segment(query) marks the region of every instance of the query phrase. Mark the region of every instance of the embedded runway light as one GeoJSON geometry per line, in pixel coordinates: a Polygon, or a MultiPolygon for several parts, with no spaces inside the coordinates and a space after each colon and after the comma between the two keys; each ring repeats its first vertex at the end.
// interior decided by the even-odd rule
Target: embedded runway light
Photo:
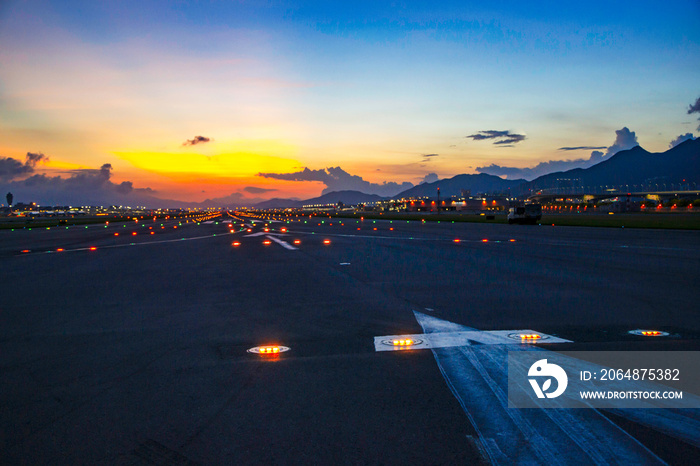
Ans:
{"type": "Polygon", "coordinates": [[[64,250],[63,248],[59,248],[55,251],[59,252],[63,252],[64,250]]]}
{"type": "Polygon", "coordinates": [[[137,235],[137,232],[133,231],[135,232],[132,232],[132,235],[135,236],[137,235]]]}
{"type": "Polygon", "coordinates": [[[329,239],[325,239],[323,242],[323,244],[329,245],[332,242],[329,239]]]}
{"type": "Polygon", "coordinates": [[[255,354],[266,355],[277,355],[283,352],[289,351],[289,347],[278,345],[267,345],[265,346],[259,346],[248,349],[247,352],[255,354]]]}
{"type": "Polygon", "coordinates": [[[639,329],[635,329],[637,330],[632,330],[628,332],[630,334],[642,336],[648,336],[652,337],[661,336],[667,336],[670,334],[667,332],[656,330],[652,330],[644,329],[646,330],[639,329]]]}
{"type": "Polygon", "coordinates": [[[269,240],[264,240],[263,243],[265,245],[270,245],[271,243],[271,241],[269,240]]]}
{"type": "Polygon", "coordinates": [[[240,246],[241,243],[237,241],[235,242],[234,243],[233,241],[232,246],[236,247],[240,246]]]}
{"type": "Polygon", "coordinates": [[[413,347],[423,344],[423,340],[399,336],[395,336],[390,339],[380,341],[384,345],[393,347],[393,349],[398,350],[410,349],[413,347]]]}
{"type": "Polygon", "coordinates": [[[547,340],[553,338],[556,340],[556,337],[552,337],[548,335],[535,332],[529,329],[525,329],[517,331],[513,333],[507,333],[508,338],[519,341],[522,343],[535,343],[539,341],[547,340]]]}
{"type": "Polygon", "coordinates": [[[92,251],[96,250],[98,248],[96,247],[90,247],[89,250],[92,251]]]}
{"type": "Polygon", "coordinates": [[[119,233],[114,233],[114,236],[119,236],[119,233]]]}
{"type": "Polygon", "coordinates": [[[460,242],[460,239],[458,238],[456,239],[454,239],[453,242],[458,243],[460,242]]]}
{"type": "Polygon", "coordinates": [[[508,241],[512,242],[516,242],[516,240],[515,239],[511,239],[508,241]]]}
{"type": "Polygon", "coordinates": [[[488,242],[488,239],[482,239],[482,242],[488,242]]]}
{"type": "Polygon", "coordinates": [[[23,250],[22,249],[21,253],[30,253],[31,251],[27,249],[23,250]]]}
{"type": "Polygon", "coordinates": [[[301,242],[301,241],[297,239],[298,240],[294,240],[293,243],[297,245],[302,243],[301,242]]]}

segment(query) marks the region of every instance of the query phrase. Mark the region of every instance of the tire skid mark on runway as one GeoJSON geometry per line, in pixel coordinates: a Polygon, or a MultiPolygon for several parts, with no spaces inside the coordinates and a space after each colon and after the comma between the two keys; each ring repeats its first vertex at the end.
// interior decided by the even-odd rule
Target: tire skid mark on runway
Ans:
{"type": "MultiPolygon", "coordinates": [[[[520,410],[508,407],[506,390],[507,384],[507,362],[508,348],[497,345],[470,345],[459,347],[432,349],[437,364],[450,389],[462,407],[470,422],[477,432],[481,445],[488,456],[487,460],[494,464],[528,463],[537,464],[602,464],[619,463],[642,464],[665,464],[662,460],[642,444],[596,410],[536,409],[520,410]]],[[[425,333],[475,330],[414,311],[415,316],[425,333]]],[[[527,346],[519,349],[527,351],[548,351],[534,346],[527,346]]]]}

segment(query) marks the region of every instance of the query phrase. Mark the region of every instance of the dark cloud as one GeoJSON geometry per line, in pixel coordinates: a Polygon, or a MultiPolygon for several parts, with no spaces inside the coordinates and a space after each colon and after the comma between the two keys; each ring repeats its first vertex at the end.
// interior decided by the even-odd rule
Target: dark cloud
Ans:
{"type": "Polygon", "coordinates": [[[506,145],[509,147],[526,139],[526,136],[521,134],[512,133],[509,131],[485,130],[465,137],[470,138],[476,141],[483,140],[494,140],[493,145],[506,145]]]}
{"type": "Polygon", "coordinates": [[[48,161],[48,157],[41,153],[35,153],[27,152],[24,163],[11,157],[4,157],[0,158],[0,181],[4,180],[7,181],[26,175],[33,173],[37,163],[48,161]]]}
{"type": "Polygon", "coordinates": [[[273,191],[277,191],[277,189],[265,188],[256,187],[252,186],[248,186],[250,187],[245,187],[243,190],[248,193],[253,194],[260,194],[273,191]]]}
{"type": "Polygon", "coordinates": [[[0,158],[0,180],[11,180],[15,178],[23,175],[28,174],[33,172],[33,167],[27,165],[13,158],[9,157],[0,158]]]}
{"type": "Polygon", "coordinates": [[[190,139],[186,140],[183,144],[183,146],[191,146],[202,143],[206,143],[210,141],[210,138],[202,136],[195,136],[194,138],[190,140],[190,139]]]}
{"type": "Polygon", "coordinates": [[[430,173],[426,175],[425,175],[423,179],[424,180],[421,180],[419,184],[430,183],[437,181],[439,179],[437,174],[435,173],[430,173]]]}
{"type": "MultiPolygon", "coordinates": [[[[690,104],[687,113],[690,114],[696,113],[700,113],[700,97],[698,97],[694,104],[690,104]]],[[[698,127],[698,131],[700,131],[700,124],[698,127]]],[[[700,121],[700,118],[698,118],[698,121],[700,121]]]]}
{"type": "Polygon", "coordinates": [[[50,159],[42,153],[35,153],[27,152],[26,157],[25,165],[31,166],[33,169],[37,163],[45,163],[50,159]]]}
{"type": "Polygon", "coordinates": [[[128,194],[133,191],[133,183],[130,181],[125,181],[115,186],[116,193],[117,192],[121,194],[128,194]]]}
{"type": "MultiPolygon", "coordinates": [[[[571,160],[557,160],[542,162],[533,167],[524,168],[501,166],[494,164],[483,167],[477,167],[476,171],[480,173],[485,173],[497,176],[504,176],[510,179],[521,179],[531,180],[543,175],[550,173],[570,170],[576,168],[588,168],[610,157],[619,151],[629,149],[638,145],[636,134],[625,127],[616,131],[616,138],[613,144],[607,148],[605,153],[597,150],[592,151],[589,159],[583,158],[571,160]]],[[[561,148],[558,150],[567,150],[588,149],[594,147],[582,146],[580,147],[569,147],[561,148]]],[[[604,149],[606,146],[594,148],[604,149]]]]}
{"type": "Polygon", "coordinates": [[[606,146],[577,146],[575,147],[562,147],[557,150],[560,150],[565,151],[586,150],[593,150],[606,149],[606,146]]]}
{"type": "Polygon", "coordinates": [[[433,154],[424,154],[422,155],[423,159],[422,161],[425,162],[429,161],[431,158],[439,156],[439,154],[435,154],[437,153],[433,154]]]}
{"type": "Polygon", "coordinates": [[[400,183],[390,182],[385,182],[381,184],[367,182],[359,176],[349,174],[339,167],[330,167],[325,169],[313,170],[306,168],[299,172],[291,173],[258,173],[258,176],[275,179],[293,181],[316,181],[327,185],[322,194],[336,191],[347,190],[354,190],[369,194],[376,194],[382,196],[389,197],[414,186],[409,182],[400,183]]]}
{"type": "MultiPolygon", "coordinates": [[[[80,169],[67,172],[69,176],[48,176],[44,174],[34,174],[25,179],[9,181],[6,185],[15,195],[15,199],[19,202],[36,202],[42,205],[142,205],[161,206],[160,200],[154,197],[155,192],[149,188],[134,188],[132,181],[126,181],[116,184],[111,181],[112,171],[112,165],[107,163],[96,169],[80,169]]],[[[35,157],[31,159],[35,162],[46,159],[35,157]]]]}
{"type": "Polygon", "coordinates": [[[692,133],[685,133],[687,134],[680,135],[669,143],[669,148],[672,148],[687,140],[694,140],[695,138],[692,133]]]}

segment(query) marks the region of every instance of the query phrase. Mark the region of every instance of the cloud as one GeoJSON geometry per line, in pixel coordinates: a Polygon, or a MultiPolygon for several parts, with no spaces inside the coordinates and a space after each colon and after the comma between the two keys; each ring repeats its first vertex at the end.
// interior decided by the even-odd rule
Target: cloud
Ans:
{"type": "Polygon", "coordinates": [[[562,147],[557,150],[561,150],[564,151],[585,150],[593,150],[606,149],[606,146],[577,146],[575,147],[562,147]]]}
{"type": "MultiPolygon", "coordinates": [[[[149,188],[134,188],[132,181],[124,181],[118,184],[111,181],[113,167],[108,162],[97,169],[84,169],[72,170],[68,172],[69,176],[51,176],[44,174],[34,174],[26,178],[9,181],[2,188],[9,188],[15,195],[15,199],[19,202],[36,202],[42,205],[140,205],[162,206],[160,200],[154,197],[155,192],[149,188]]],[[[28,167],[27,163],[36,163],[46,159],[46,157],[28,156],[28,161],[21,167],[28,167]]],[[[28,173],[33,170],[25,168],[23,172],[28,173]]],[[[4,161],[0,159],[0,167],[4,161]]]]}
{"type": "Polygon", "coordinates": [[[513,145],[526,139],[526,136],[522,134],[511,133],[510,131],[487,130],[485,131],[480,131],[474,134],[466,136],[466,138],[470,138],[476,141],[483,140],[494,140],[493,145],[507,145],[507,147],[511,147],[513,145]]]}
{"type": "Polygon", "coordinates": [[[50,159],[42,153],[35,153],[27,152],[26,157],[25,165],[31,166],[33,169],[37,163],[45,163],[50,159]]]}
{"type": "Polygon", "coordinates": [[[17,160],[13,158],[9,157],[0,158],[0,180],[11,180],[17,177],[33,172],[33,167],[28,166],[17,160]]]}
{"type": "MultiPolygon", "coordinates": [[[[694,104],[690,104],[687,113],[690,114],[696,113],[700,113],[700,98],[699,96],[694,104]]],[[[700,131],[700,124],[698,127],[698,131],[700,131]]],[[[698,118],[698,121],[700,121],[700,118],[698,118]]]]}
{"type": "Polygon", "coordinates": [[[439,154],[424,154],[422,155],[423,159],[422,161],[425,162],[429,161],[431,158],[439,156],[439,154]]]}
{"type": "Polygon", "coordinates": [[[190,140],[190,139],[186,140],[183,144],[183,146],[193,146],[197,144],[209,142],[211,139],[207,137],[201,136],[195,136],[194,138],[190,140]]]}
{"type": "Polygon", "coordinates": [[[638,145],[637,138],[635,132],[631,131],[626,127],[622,127],[624,128],[615,131],[616,137],[615,142],[610,146],[608,148],[605,155],[606,157],[611,156],[620,151],[630,149],[638,145]]]}
{"type": "Polygon", "coordinates": [[[687,134],[680,135],[669,143],[669,148],[672,148],[687,140],[694,140],[695,138],[692,133],[685,133],[687,134]]]}
{"type": "Polygon", "coordinates": [[[325,169],[311,170],[305,167],[302,171],[293,173],[258,173],[258,176],[275,179],[293,181],[315,181],[323,183],[326,187],[321,194],[326,194],[330,192],[346,190],[353,190],[362,192],[368,194],[376,194],[382,196],[389,197],[414,186],[411,182],[405,182],[400,184],[395,182],[371,183],[363,179],[359,176],[349,174],[339,167],[330,167],[325,169]]]}
{"type": "Polygon", "coordinates": [[[636,134],[628,129],[626,126],[621,129],[615,131],[616,137],[612,145],[608,147],[585,146],[567,147],[560,148],[559,150],[602,149],[606,149],[605,153],[598,150],[593,150],[589,158],[582,158],[571,160],[553,160],[540,163],[533,167],[524,168],[501,166],[494,164],[483,167],[477,167],[476,171],[480,173],[485,173],[497,176],[504,176],[510,179],[521,179],[531,180],[543,175],[550,173],[570,170],[576,168],[588,168],[610,157],[619,151],[629,149],[638,145],[636,134]]]}
{"type": "Polygon", "coordinates": [[[34,169],[37,163],[48,161],[48,157],[41,153],[35,153],[27,152],[24,164],[23,163],[11,157],[4,157],[0,158],[0,181],[8,181],[34,172],[34,169]]]}
{"type": "Polygon", "coordinates": [[[421,180],[419,184],[430,183],[438,181],[438,175],[435,173],[429,173],[421,180]]]}
{"type": "Polygon", "coordinates": [[[250,187],[245,187],[243,190],[248,193],[253,194],[260,194],[273,191],[277,191],[277,189],[262,188],[258,187],[248,186],[250,187]]]}

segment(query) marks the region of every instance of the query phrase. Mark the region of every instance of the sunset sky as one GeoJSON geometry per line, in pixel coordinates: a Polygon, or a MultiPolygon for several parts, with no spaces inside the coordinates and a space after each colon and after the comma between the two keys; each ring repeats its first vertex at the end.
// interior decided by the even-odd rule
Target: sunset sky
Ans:
{"type": "MultiPolygon", "coordinates": [[[[0,189],[13,189],[17,200],[33,198],[32,190],[20,182],[28,176],[46,175],[36,182],[96,174],[104,164],[111,164],[110,182],[161,198],[195,200],[232,196],[245,200],[285,197],[310,198],[328,187],[317,171],[338,166],[352,180],[417,184],[425,179],[486,171],[501,175],[549,161],[600,158],[611,154],[610,146],[637,143],[651,152],[663,152],[681,135],[698,135],[698,115],[688,111],[700,96],[700,4],[697,0],[564,2],[558,1],[425,2],[151,1],[8,1],[0,1],[0,161],[9,167],[26,167],[10,173],[0,171],[0,189]],[[31,161],[26,153],[45,155],[31,161]]],[[[346,187],[341,175],[337,187],[346,187]]]]}

